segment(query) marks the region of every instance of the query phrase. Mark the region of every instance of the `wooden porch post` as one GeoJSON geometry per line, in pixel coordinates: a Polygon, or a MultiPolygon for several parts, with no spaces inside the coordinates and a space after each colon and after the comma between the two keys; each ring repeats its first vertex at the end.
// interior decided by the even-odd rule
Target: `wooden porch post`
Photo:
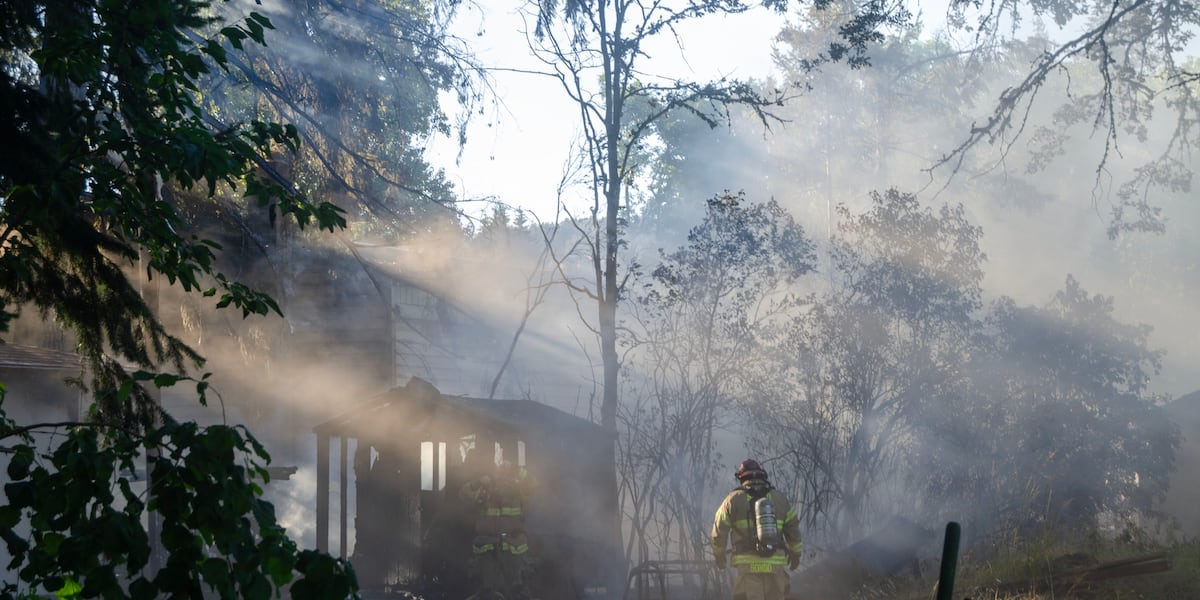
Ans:
{"type": "Polygon", "coordinates": [[[328,434],[320,433],[317,439],[317,470],[316,477],[317,481],[316,550],[327,553],[329,544],[329,438],[328,434]]]}
{"type": "Polygon", "coordinates": [[[340,542],[339,546],[340,558],[345,559],[347,555],[348,525],[348,460],[347,456],[348,450],[348,439],[345,435],[340,438],[340,469],[339,473],[340,495],[340,542]]]}

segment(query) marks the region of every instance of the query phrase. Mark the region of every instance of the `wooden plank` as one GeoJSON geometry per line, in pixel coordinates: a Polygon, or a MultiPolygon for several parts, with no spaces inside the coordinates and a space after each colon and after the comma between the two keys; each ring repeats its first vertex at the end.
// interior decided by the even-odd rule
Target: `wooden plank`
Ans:
{"type": "Polygon", "coordinates": [[[329,534],[329,452],[329,435],[319,434],[317,444],[317,511],[316,534],[316,549],[323,552],[328,552],[329,534]]]}
{"type": "Polygon", "coordinates": [[[1089,583],[1164,572],[1171,570],[1171,563],[1164,553],[1159,552],[1150,554],[1120,559],[1086,567],[1079,567],[1056,572],[1046,576],[1013,581],[1003,582],[993,586],[981,586],[977,589],[993,590],[1000,593],[1035,592],[1051,591],[1058,593],[1084,587],[1089,583]]]}
{"type": "Polygon", "coordinates": [[[1170,561],[1162,554],[1144,557],[1134,560],[1128,560],[1117,563],[1100,565],[1082,575],[1081,579],[1088,581],[1096,581],[1143,575],[1163,572],[1171,570],[1170,561]]]}

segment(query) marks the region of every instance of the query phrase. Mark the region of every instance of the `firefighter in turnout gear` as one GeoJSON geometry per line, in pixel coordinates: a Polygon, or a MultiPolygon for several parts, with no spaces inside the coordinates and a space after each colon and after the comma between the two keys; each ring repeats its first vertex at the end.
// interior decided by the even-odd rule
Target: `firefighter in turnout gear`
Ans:
{"type": "Polygon", "coordinates": [[[766,471],[754,460],[744,460],[734,473],[739,484],[723,501],[715,516],[711,534],[712,548],[716,567],[723,571],[729,564],[727,557],[727,546],[732,545],[732,566],[737,570],[733,593],[734,600],[783,600],[788,592],[790,579],[785,567],[794,571],[798,566],[802,548],[797,513],[782,493],[771,486],[766,471]]]}
{"type": "Polygon", "coordinates": [[[471,573],[477,585],[477,592],[470,599],[485,600],[500,598],[507,600],[527,600],[531,597],[525,581],[526,572],[529,568],[528,554],[528,540],[524,527],[524,508],[533,491],[534,480],[524,468],[507,463],[498,466],[493,463],[483,468],[483,474],[465,483],[460,491],[460,498],[475,507],[475,536],[472,543],[471,573]]]}

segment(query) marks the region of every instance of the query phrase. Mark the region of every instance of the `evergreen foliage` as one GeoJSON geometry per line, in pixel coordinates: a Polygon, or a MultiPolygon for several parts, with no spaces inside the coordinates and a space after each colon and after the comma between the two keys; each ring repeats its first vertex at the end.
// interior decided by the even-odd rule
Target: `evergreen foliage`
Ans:
{"type": "Polygon", "coordinates": [[[455,224],[454,193],[442,174],[425,162],[422,139],[431,133],[452,134],[452,123],[439,107],[438,94],[453,92],[467,113],[480,98],[477,73],[463,44],[447,32],[454,4],[370,0],[349,5],[339,2],[286,2],[268,13],[277,31],[269,45],[246,44],[245,51],[231,58],[228,71],[214,72],[206,80],[204,100],[216,120],[225,123],[259,119],[292,123],[303,143],[297,152],[273,163],[278,172],[296,183],[305,194],[330,200],[345,209],[354,232],[399,240],[430,227],[430,223],[455,224]]]}
{"type": "Polygon", "coordinates": [[[269,598],[290,587],[292,597],[331,598],[355,595],[354,573],[344,561],[297,548],[276,522],[271,506],[260,498],[270,456],[246,430],[176,422],[159,408],[148,389],[193,381],[200,402],[206,402],[207,378],[191,379],[185,372],[203,363],[200,355],[162,328],[139,289],[138,278],[160,278],[249,315],[279,312],[273,298],[222,274],[216,264],[220,244],[192,233],[171,199],[175,190],[212,198],[227,187],[245,196],[269,217],[330,231],[346,226],[342,211],[330,203],[313,202],[266,168],[273,155],[296,151],[301,139],[295,127],[263,120],[216,124],[199,99],[202,79],[229,68],[248,45],[264,45],[272,21],[257,11],[233,22],[221,22],[206,1],[111,2],[76,0],[65,2],[5,2],[0,15],[0,185],[0,333],[22,307],[55,318],[78,338],[78,350],[89,366],[94,405],[86,422],[26,425],[0,419],[0,439],[9,458],[0,525],[17,579],[2,584],[0,598],[52,593],[64,598],[194,598],[210,592],[224,598],[269,598]],[[156,454],[146,492],[134,492],[137,466],[146,454],[156,454]],[[48,453],[34,439],[45,429],[67,427],[48,453]],[[142,522],[150,512],[162,518],[160,539],[151,539],[142,522]],[[154,561],[157,546],[166,556],[154,561]]]}

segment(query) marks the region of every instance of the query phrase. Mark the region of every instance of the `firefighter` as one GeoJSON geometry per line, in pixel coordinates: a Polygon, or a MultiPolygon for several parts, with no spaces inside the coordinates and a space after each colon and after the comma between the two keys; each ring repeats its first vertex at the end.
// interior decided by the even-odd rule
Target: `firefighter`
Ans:
{"type": "Polygon", "coordinates": [[[711,533],[712,549],[717,570],[724,570],[727,566],[727,543],[732,546],[732,565],[737,570],[733,593],[734,600],[784,600],[789,590],[790,578],[784,567],[793,571],[798,567],[802,548],[797,514],[783,493],[773,488],[766,472],[756,460],[748,459],[739,464],[735,472],[739,485],[727,495],[716,513],[711,533]]]}
{"type": "Polygon", "coordinates": [[[460,498],[475,507],[475,536],[472,542],[471,571],[477,585],[477,592],[471,598],[481,600],[500,598],[507,600],[527,600],[531,597],[524,578],[530,564],[527,559],[528,540],[524,527],[524,508],[533,491],[534,479],[524,468],[507,463],[500,465],[491,464],[490,469],[480,476],[464,484],[460,491],[460,498]]]}

